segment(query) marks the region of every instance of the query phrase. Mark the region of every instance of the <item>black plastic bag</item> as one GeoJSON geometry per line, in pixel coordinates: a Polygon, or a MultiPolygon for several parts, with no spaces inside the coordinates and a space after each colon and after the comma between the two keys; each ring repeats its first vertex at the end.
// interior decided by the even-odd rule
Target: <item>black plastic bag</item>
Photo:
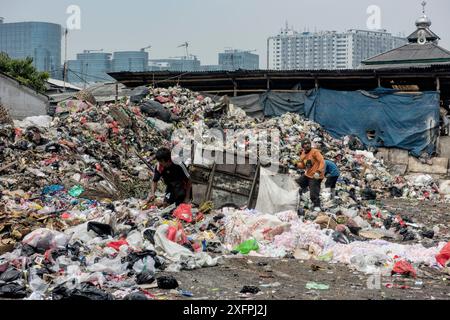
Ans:
{"type": "Polygon", "coordinates": [[[28,257],[36,253],[36,252],[35,248],[27,244],[24,244],[21,249],[21,256],[26,256],[28,257]]]}
{"type": "Polygon", "coordinates": [[[23,298],[27,296],[26,288],[22,285],[15,283],[6,283],[8,284],[0,285],[0,297],[5,298],[23,298]]]}
{"type": "Polygon", "coordinates": [[[403,195],[403,194],[402,190],[396,187],[391,187],[390,189],[390,193],[392,197],[402,197],[403,195]]]}
{"type": "Polygon", "coordinates": [[[111,226],[109,225],[96,222],[89,222],[87,226],[87,231],[93,230],[91,231],[93,231],[100,236],[105,236],[110,235],[108,236],[113,236],[113,230],[111,226]]]}
{"type": "Polygon", "coordinates": [[[172,117],[171,112],[169,111],[161,104],[159,102],[150,100],[150,101],[145,102],[140,108],[143,113],[144,113],[149,117],[151,117],[156,118],[165,122],[170,122],[172,117]]]}
{"type": "Polygon", "coordinates": [[[155,281],[154,274],[151,272],[146,271],[148,272],[143,272],[137,275],[136,279],[136,283],[140,285],[143,284],[150,284],[154,282],[155,281]]]}
{"type": "Polygon", "coordinates": [[[124,300],[148,300],[148,299],[144,293],[140,292],[134,292],[125,297],[124,300]]]}
{"type": "Polygon", "coordinates": [[[128,262],[128,269],[132,269],[133,265],[138,261],[143,259],[148,256],[152,257],[153,259],[157,255],[155,251],[151,250],[144,250],[146,251],[138,252],[133,252],[128,255],[123,262],[128,262]]]}
{"type": "Polygon", "coordinates": [[[361,193],[362,199],[365,200],[375,200],[377,199],[377,195],[373,190],[369,188],[365,188],[361,193]]]}
{"type": "Polygon", "coordinates": [[[132,90],[130,94],[130,101],[133,103],[138,103],[140,102],[150,93],[149,88],[148,88],[145,86],[139,86],[132,90]]]}
{"type": "Polygon", "coordinates": [[[162,276],[158,278],[157,277],[157,282],[158,288],[162,289],[166,289],[170,290],[172,289],[176,289],[179,285],[177,281],[174,277],[170,276],[162,276]]]}
{"type": "Polygon", "coordinates": [[[8,269],[0,275],[0,281],[5,281],[3,282],[8,283],[16,280],[20,278],[21,276],[21,272],[15,269],[8,269]]]}
{"type": "Polygon", "coordinates": [[[433,230],[426,230],[421,232],[422,237],[426,238],[433,239],[435,234],[433,230]]]}
{"type": "Polygon", "coordinates": [[[92,285],[87,283],[82,284],[80,289],[75,289],[71,290],[62,285],[55,288],[52,293],[53,300],[115,300],[111,294],[99,289],[92,285]]]}
{"type": "Polygon", "coordinates": [[[154,245],[155,244],[154,240],[154,236],[156,232],[156,230],[148,229],[144,231],[143,235],[144,239],[149,240],[147,241],[151,241],[149,242],[154,245]]]}
{"type": "Polygon", "coordinates": [[[160,256],[157,256],[153,257],[153,258],[155,262],[155,268],[160,270],[164,270],[166,267],[164,259],[159,257],[160,256]]]}
{"type": "Polygon", "coordinates": [[[255,294],[261,291],[258,287],[254,286],[245,286],[241,289],[240,293],[248,293],[255,294]]]}

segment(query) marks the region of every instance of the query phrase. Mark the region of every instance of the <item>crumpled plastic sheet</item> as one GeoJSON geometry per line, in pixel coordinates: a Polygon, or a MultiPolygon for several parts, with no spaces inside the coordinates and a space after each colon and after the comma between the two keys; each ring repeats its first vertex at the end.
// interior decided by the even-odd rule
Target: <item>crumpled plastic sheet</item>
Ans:
{"type": "MultiPolygon", "coordinates": [[[[204,252],[193,253],[188,249],[178,244],[167,239],[167,232],[170,226],[166,225],[161,225],[156,229],[155,238],[155,249],[166,257],[171,261],[179,265],[184,263],[187,267],[187,269],[193,269],[205,267],[211,267],[216,265],[220,262],[220,257],[212,258],[211,256],[204,252]]],[[[176,266],[173,270],[174,271],[178,270],[176,266]]]]}

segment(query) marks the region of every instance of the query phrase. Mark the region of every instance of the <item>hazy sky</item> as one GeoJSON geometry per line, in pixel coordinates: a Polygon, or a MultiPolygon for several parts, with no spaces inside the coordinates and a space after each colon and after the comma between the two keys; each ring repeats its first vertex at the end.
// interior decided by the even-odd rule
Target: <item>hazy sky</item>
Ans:
{"type": "MultiPolygon", "coordinates": [[[[407,36],[415,30],[414,22],[421,14],[421,0],[274,0],[130,0],[124,1],[90,0],[0,0],[0,16],[4,17],[6,22],[31,21],[44,21],[58,23],[65,26],[69,16],[66,12],[68,5],[78,5],[81,10],[81,29],[70,32],[68,55],[69,59],[75,59],[75,54],[85,49],[103,49],[107,52],[126,50],[135,50],[152,45],[150,52],[151,58],[162,58],[184,55],[184,49],[176,47],[186,41],[190,43],[190,53],[197,55],[203,64],[218,64],[217,53],[227,47],[249,50],[256,50],[260,57],[261,67],[265,67],[266,55],[266,40],[268,36],[275,35],[285,25],[286,19],[297,31],[302,31],[306,28],[312,31],[328,30],[345,31],[352,28],[366,29],[366,22],[369,16],[366,12],[369,5],[378,5],[381,9],[381,27],[394,34],[403,33],[407,36]]],[[[433,23],[431,29],[441,37],[440,45],[450,50],[450,0],[428,0],[427,13],[433,23]]]]}

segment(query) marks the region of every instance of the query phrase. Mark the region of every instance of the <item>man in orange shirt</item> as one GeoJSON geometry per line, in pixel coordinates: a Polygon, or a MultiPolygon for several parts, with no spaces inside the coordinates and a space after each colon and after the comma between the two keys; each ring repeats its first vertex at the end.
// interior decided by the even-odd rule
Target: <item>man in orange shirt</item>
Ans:
{"type": "Polygon", "coordinates": [[[306,139],[302,141],[302,146],[303,150],[301,154],[299,163],[296,165],[300,169],[306,169],[305,173],[297,180],[300,186],[300,191],[299,189],[300,196],[309,188],[310,194],[310,198],[314,206],[314,211],[320,211],[320,190],[322,181],[325,176],[325,162],[323,157],[319,150],[315,149],[312,149],[310,140],[306,139]]]}

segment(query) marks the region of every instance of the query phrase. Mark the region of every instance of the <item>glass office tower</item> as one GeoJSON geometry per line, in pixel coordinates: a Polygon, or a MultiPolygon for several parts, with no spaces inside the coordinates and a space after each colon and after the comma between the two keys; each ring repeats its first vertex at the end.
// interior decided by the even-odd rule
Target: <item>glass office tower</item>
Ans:
{"type": "Polygon", "coordinates": [[[51,77],[59,79],[62,78],[61,51],[62,35],[62,27],[57,24],[42,22],[29,22],[5,23],[0,17],[0,52],[6,52],[11,58],[18,59],[23,59],[27,57],[33,58],[34,64],[37,70],[49,72],[51,77]]]}

